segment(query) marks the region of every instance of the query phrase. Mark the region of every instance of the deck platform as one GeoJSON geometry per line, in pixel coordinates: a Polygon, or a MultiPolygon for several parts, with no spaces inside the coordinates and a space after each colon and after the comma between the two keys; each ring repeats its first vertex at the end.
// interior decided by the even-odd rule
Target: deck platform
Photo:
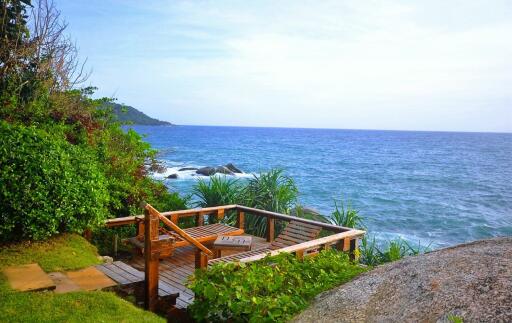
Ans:
{"type": "MultiPolygon", "coordinates": [[[[185,309],[194,301],[194,293],[186,287],[189,278],[193,273],[195,269],[195,246],[187,246],[185,247],[177,248],[172,256],[161,260],[159,264],[159,281],[179,291],[179,296],[176,300],[176,308],[181,309],[185,309]]],[[[267,248],[270,244],[265,239],[258,237],[252,236],[252,250],[267,248]]],[[[144,257],[135,257],[127,263],[143,273],[144,270],[144,257]]],[[[223,253],[226,255],[235,254],[239,252],[230,250],[223,253]]]]}

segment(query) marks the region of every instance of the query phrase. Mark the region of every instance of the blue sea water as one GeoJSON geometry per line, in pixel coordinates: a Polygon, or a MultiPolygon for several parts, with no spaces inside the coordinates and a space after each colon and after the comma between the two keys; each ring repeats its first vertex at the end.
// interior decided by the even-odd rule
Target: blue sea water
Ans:
{"type": "Polygon", "coordinates": [[[159,157],[169,168],[166,174],[155,176],[164,180],[170,189],[187,195],[197,179],[191,172],[181,172],[178,179],[163,179],[167,175],[187,166],[216,166],[231,162],[248,173],[256,173],[279,167],[295,179],[300,191],[300,202],[329,215],[334,207],[334,200],[349,201],[363,216],[369,232],[380,240],[391,239],[399,236],[414,243],[419,242],[437,248],[488,237],[512,235],[512,134],[431,132],[381,131],[351,130],[186,126],[165,127],[159,126],[133,126],[135,131],[147,135],[145,139],[161,152],[159,157]]]}

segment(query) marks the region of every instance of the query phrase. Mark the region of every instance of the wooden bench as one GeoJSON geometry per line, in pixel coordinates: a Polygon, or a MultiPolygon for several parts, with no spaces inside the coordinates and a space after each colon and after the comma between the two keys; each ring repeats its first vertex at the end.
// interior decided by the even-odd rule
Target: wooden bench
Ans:
{"type": "Polygon", "coordinates": [[[252,236],[220,236],[214,241],[213,246],[214,258],[219,258],[222,254],[222,250],[232,250],[240,252],[241,251],[250,251],[252,243],[252,236]]]}
{"type": "Polygon", "coordinates": [[[209,260],[207,265],[212,265],[216,263],[237,261],[240,259],[278,249],[298,244],[316,239],[319,235],[322,229],[321,227],[306,223],[295,221],[290,221],[280,235],[271,243],[269,247],[262,248],[215,259],[209,260]]]}

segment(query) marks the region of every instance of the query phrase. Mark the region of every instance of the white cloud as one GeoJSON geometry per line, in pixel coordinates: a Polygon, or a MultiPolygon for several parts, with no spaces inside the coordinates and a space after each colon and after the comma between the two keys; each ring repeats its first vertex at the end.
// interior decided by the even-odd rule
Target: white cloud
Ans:
{"type": "Polygon", "coordinates": [[[512,33],[512,10],[509,2],[496,1],[492,5],[485,1],[444,2],[378,1],[312,1],[242,2],[157,2],[148,6],[133,1],[131,9],[146,15],[134,19],[145,23],[134,29],[134,35],[120,35],[118,42],[121,48],[134,50],[126,54],[127,60],[103,65],[110,52],[102,53],[103,58],[94,60],[103,70],[96,69],[95,79],[107,93],[114,84],[122,101],[140,107],[158,116],[180,123],[361,128],[512,131],[512,95],[509,90],[512,79],[512,43],[508,39],[512,33]]]}

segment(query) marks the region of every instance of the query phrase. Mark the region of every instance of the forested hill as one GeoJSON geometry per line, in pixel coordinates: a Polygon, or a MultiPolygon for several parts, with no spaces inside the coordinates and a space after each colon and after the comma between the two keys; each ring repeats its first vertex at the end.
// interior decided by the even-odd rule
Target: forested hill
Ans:
{"type": "Polygon", "coordinates": [[[152,118],[140,111],[130,106],[123,105],[115,103],[111,103],[110,106],[112,107],[114,115],[116,116],[118,121],[123,122],[131,122],[138,125],[172,125],[170,122],[158,120],[159,119],[152,118]]]}

